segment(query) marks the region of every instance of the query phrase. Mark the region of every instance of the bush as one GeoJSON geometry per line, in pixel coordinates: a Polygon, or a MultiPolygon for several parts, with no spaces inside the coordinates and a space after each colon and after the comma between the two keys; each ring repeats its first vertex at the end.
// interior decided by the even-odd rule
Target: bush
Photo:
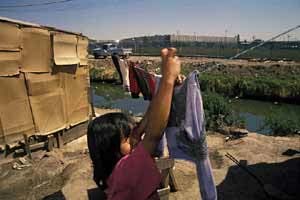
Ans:
{"type": "Polygon", "coordinates": [[[290,118],[292,117],[288,118],[285,116],[281,115],[281,112],[280,111],[276,112],[273,112],[265,118],[265,122],[263,127],[261,128],[266,128],[270,129],[273,133],[274,135],[281,136],[298,133],[296,132],[300,130],[300,119],[290,118]]]}
{"type": "Polygon", "coordinates": [[[211,93],[210,92],[203,94],[203,104],[205,112],[206,124],[206,128],[210,130],[216,130],[221,127],[226,126],[236,126],[240,127],[245,125],[243,124],[245,123],[243,119],[239,117],[239,115],[233,112],[228,99],[215,93],[211,93]]]}

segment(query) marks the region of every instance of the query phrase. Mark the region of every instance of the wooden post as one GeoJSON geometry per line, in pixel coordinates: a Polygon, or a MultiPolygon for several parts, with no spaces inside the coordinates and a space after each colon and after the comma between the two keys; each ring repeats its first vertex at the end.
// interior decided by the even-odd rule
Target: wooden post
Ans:
{"type": "Polygon", "coordinates": [[[26,154],[27,154],[30,159],[32,159],[30,147],[28,140],[28,138],[26,134],[23,134],[25,144],[24,142],[24,145],[26,146],[24,146],[26,154]]]}
{"type": "Polygon", "coordinates": [[[64,144],[63,141],[62,133],[63,135],[65,131],[66,130],[62,130],[62,132],[60,132],[56,133],[57,141],[57,146],[58,148],[62,148],[64,144]]]}
{"type": "Polygon", "coordinates": [[[178,186],[176,181],[175,178],[173,171],[174,163],[175,165],[174,159],[166,158],[160,158],[156,159],[156,164],[159,170],[161,170],[162,178],[162,183],[161,183],[163,187],[167,187],[169,185],[172,192],[174,192],[178,191],[178,186]]]}
{"type": "Polygon", "coordinates": [[[179,190],[177,183],[175,179],[174,172],[173,174],[173,169],[172,167],[169,171],[169,181],[171,192],[175,192],[179,190]]]}
{"type": "Polygon", "coordinates": [[[53,150],[54,144],[54,139],[53,135],[51,135],[48,137],[47,148],[47,149],[49,152],[53,150]]]}

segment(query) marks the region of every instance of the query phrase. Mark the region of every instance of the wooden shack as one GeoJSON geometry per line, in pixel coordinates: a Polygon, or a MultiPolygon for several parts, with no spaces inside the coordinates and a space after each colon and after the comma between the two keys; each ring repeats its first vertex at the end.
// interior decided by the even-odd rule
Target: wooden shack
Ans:
{"type": "Polygon", "coordinates": [[[88,38],[81,34],[65,31],[50,27],[0,17],[0,145],[13,143],[23,139],[24,134],[28,136],[37,135],[47,135],[58,131],[67,129],[88,120],[91,114],[91,108],[89,99],[89,72],[87,62],[87,56],[88,38]]]}

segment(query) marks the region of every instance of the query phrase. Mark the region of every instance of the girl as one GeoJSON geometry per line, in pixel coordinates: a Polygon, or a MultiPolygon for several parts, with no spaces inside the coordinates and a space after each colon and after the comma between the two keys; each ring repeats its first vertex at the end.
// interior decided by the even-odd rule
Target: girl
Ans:
{"type": "Polygon", "coordinates": [[[161,53],[162,61],[162,76],[159,88],[156,95],[152,100],[151,104],[140,126],[133,132],[134,121],[129,117],[121,113],[110,113],[97,118],[89,124],[87,136],[88,136],[88,145],[90,154],[94,167],[94,180],[100,188],[104,189],[108,200],[134,200],[159,199],[156,190],[159,186],[161,177],[159,172],[152,157],[159,142],[168,120],[171,104],[172,95],[175,82],[180,72],[180,62],[176,55],[176,49],[172,48],[168,49],[162,49],[161,53]],[[145,133],[143,140],[139,140],[142,133],[145,133]]]}

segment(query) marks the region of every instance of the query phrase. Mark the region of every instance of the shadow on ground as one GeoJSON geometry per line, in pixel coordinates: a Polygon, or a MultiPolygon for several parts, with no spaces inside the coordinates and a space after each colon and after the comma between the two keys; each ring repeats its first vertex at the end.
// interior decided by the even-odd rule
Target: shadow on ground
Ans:
{"type": "MultiPolygon", "coordinates": [[[[300,158],[294,158],[281,163],[260,163],[252,165],[248,165],[247,168],[253,173],[262,181],[264,185],[272,186],[271,194],[275,194],[277,198],[271,197],[266,195],[264,188],[253,178],[247,174],[244,170],[237,166],[231,166],[229,169],[225,178],[217,187],[219,200],[239,200],[237,199],[249,200],[258,199],[256,200],[271,199],[300,199],[300,158]]],[[[267,190],[269,192],[271,191],[267,190]]]]}
{"type": "Polygon", "coordinates": [[[94,189],[89,189],[87,190],[88,194],[88,200],[105,200],[105,195],[103,191],[101,189],[97,188],[92,188],[94,189]]]}
{"type": "Polygon", "coordinates": [[[64,195],[61,190],[59,191],[58,191],[43,198],[42,200],[66,200],[65,196],[64,195]]]}
{"type": "MultiPolygon", "coordinates": [[[[87,192],[88,196],[88,200],[105,200],[105,195],[103,191],[101,189],[97,188],[92,188],[94,189],[88,189],[87,192]]],[[[59,191],[54,193],[43,198],[42,200],[66,200],[66,198],[62,192],[61,190],[59,191]]]]}

